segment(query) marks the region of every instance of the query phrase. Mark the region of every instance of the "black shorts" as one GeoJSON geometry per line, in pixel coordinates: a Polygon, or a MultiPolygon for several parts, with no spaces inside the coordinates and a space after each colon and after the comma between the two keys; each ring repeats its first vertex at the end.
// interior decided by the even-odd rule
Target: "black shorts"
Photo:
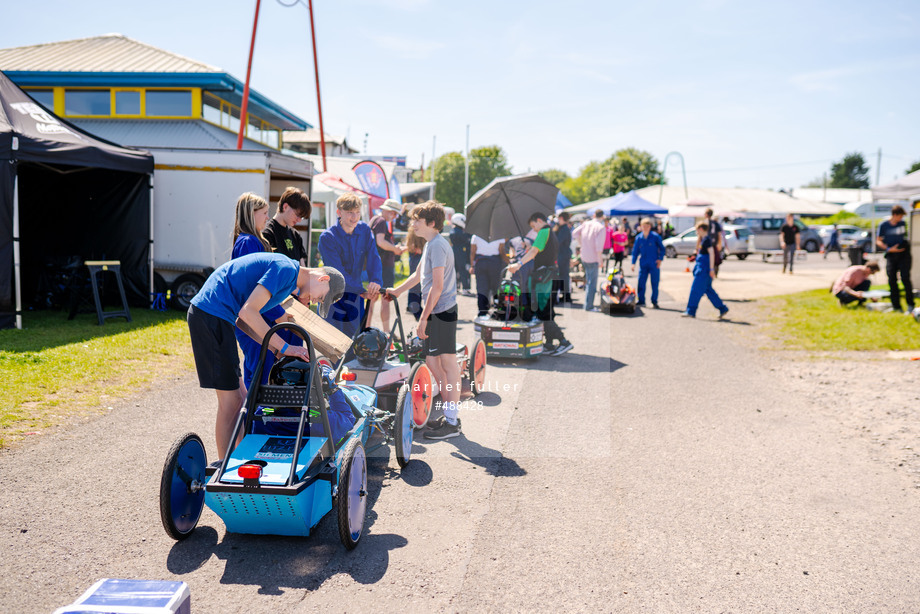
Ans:
{"type": "Polygon", "coordinates": [[[241,375],[238,350],[233,326],[225,321],[201,310],[196,310],[194,306],[189,306],[187,317],[193,351],[200,387],[221,390],[235,390],[239,388],[241,375]]]}
{"type": "Polygon", "coordinates": [[[428,338],[424,340],[424,356],[436,356],[444,354],[456,354],[456,338],[458,315],[457,305],[446,310],[429,316],[426,329],[428,338]]]}
{"type": "Polygon", "coordinates": [[[392,288],[395,284],[395,265],[389,266],[384,265],[382,268],[382,284],[383,288],[392,288]]]}

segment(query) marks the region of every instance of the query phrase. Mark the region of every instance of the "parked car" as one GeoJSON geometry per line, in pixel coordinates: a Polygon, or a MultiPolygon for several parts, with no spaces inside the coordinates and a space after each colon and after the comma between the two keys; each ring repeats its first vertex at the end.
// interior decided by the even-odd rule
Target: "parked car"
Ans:
{"type": "MultiPolygon", "coordinates": [[[[837,227],[839,234],[838,241],[840,244],[841,248],[845,249],[857,241],[858,237],[865,230],[857,226],[838,224],[837,227]]],[[[833,225],[818,225],[808,227],[817,232],[821,239],[821,243],[826,246],[830,238],[831,233],[833,230],[833,225]]]]}
{"type": "MultiPolygon", "coordinates": [[[[749,254],[753,253],[753,234],[746,226],[732,225],[723,225],[723,232],[725,239],[723,245],[727,248],[729,255],[735,256],[740,260],[744,260],[749,254]]],[[[697,238],[696,229],[692,228],[676,236],[665,240],[664,244],[667,258],[675,258],[682,255],[692,255],[696,252],[697,238]]]]}
{"type": "MultiPolygon", "coordinates": [[[[735,224],[740,224],[749,228],[754,235],[754,241],[756,249],[761,251],[780,250],[779,232],[785,221],[785,217],[774,217],[772,218],[739,218],[734,220],[735,224]]],[[[794,223],[800,229],[800,246],[808,252],[815,252],[819,251],[823,242],[817,231],[808,227],[800,219],[795,219],[794,223]]]]}

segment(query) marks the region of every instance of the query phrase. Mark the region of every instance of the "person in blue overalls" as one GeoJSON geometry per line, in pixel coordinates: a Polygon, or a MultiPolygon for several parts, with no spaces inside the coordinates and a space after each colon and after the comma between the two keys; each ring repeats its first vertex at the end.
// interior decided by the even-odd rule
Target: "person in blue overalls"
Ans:
{"type": "Polygon", "coordinates": [[[713,242],[709,234],[709,224],[705,221],[701,221],[696,225],[697,237],[697,250],[693,274],[693,280],[686,310],[681,316],[695,318],[698,306],[704,294],[709,299],[715,308],[719,310],[719,320],[723,319],[729,310],[712,287],[715,272],[711,265],[715,257],[713,242]]]}
{"type": "Polygon", "coordinates": [[[639,264],[638,291],[638,299],[637,306],[646,306],[645,297],[646,285],[650,275],[652,285],[651,301],[654,308],[658,310],[658,291],[660,275],[660,267],[665,254],[665,250],[660,234],[651,230],[652,222],[650,218],[643,218],[640,224],[641,233],[636,236],[632,254],[632,271],[635,272],[635,265],[638,258],[639,264]]]}
{"type": "Polygon", "coordinates": [[[361,201],[354,193],[348,192],[337,198],[336,209],[339,220],[337,224],[322,233],[319,240],[319,250],[324,264],[341,272],[345,279],[345,293],[333,306],[325,318],[344,334],[352,338],[358,330],[364,317],[364,299],[376,299],[382,284],[382,265],[374,236],[369,226],[361,220],[361,201]],[[365,289],[364,278],[368,283],[365,289]]]}

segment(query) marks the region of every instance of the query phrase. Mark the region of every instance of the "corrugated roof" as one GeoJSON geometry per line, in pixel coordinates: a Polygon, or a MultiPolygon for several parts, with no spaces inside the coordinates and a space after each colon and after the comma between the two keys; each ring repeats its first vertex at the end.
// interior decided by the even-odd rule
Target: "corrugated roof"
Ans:
{"type": "MultiPolygon", "coordinates": [[[[220,149],[236,149],[236,135],[204,121],[196,120],[114,120],[73,118],[69,120],[84,130],[116,143],[138,147],[162,147],[220,149]]],[[[248,139],[244,139],[244,149],[251,149],[276,151],[269,147],[248,139]]]]}
{"type": "Polygon", "coordinates": [[[9,71],[117,72],[219,73],[224,71],[216,67],[140,42],[119,34],[107,34],[102,36],[5,49],[0,49],[0,70],[9,71]]]}

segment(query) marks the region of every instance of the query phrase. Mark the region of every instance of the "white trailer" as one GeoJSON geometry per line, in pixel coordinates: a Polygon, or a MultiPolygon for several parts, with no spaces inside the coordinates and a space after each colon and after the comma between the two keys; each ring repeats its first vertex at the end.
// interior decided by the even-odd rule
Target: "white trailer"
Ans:
{"type": "Polygon", "coordinates": [[[270,215],[274,214],[274,206],[286,187],[293,186],[311,194],[313,164],[309,161],[271,151],[162,148],[147,148],[155,157],[153,201],[153,242],[151,253],[154,291],[160,293],[170,290],[172,306],[186,310],[190,300],[198,291],[212,270],[230,259],[232,249],[231,234],[234,226],[235,204],[241,193],[252,192],[266,198],[272,206],[270,215]]]}

